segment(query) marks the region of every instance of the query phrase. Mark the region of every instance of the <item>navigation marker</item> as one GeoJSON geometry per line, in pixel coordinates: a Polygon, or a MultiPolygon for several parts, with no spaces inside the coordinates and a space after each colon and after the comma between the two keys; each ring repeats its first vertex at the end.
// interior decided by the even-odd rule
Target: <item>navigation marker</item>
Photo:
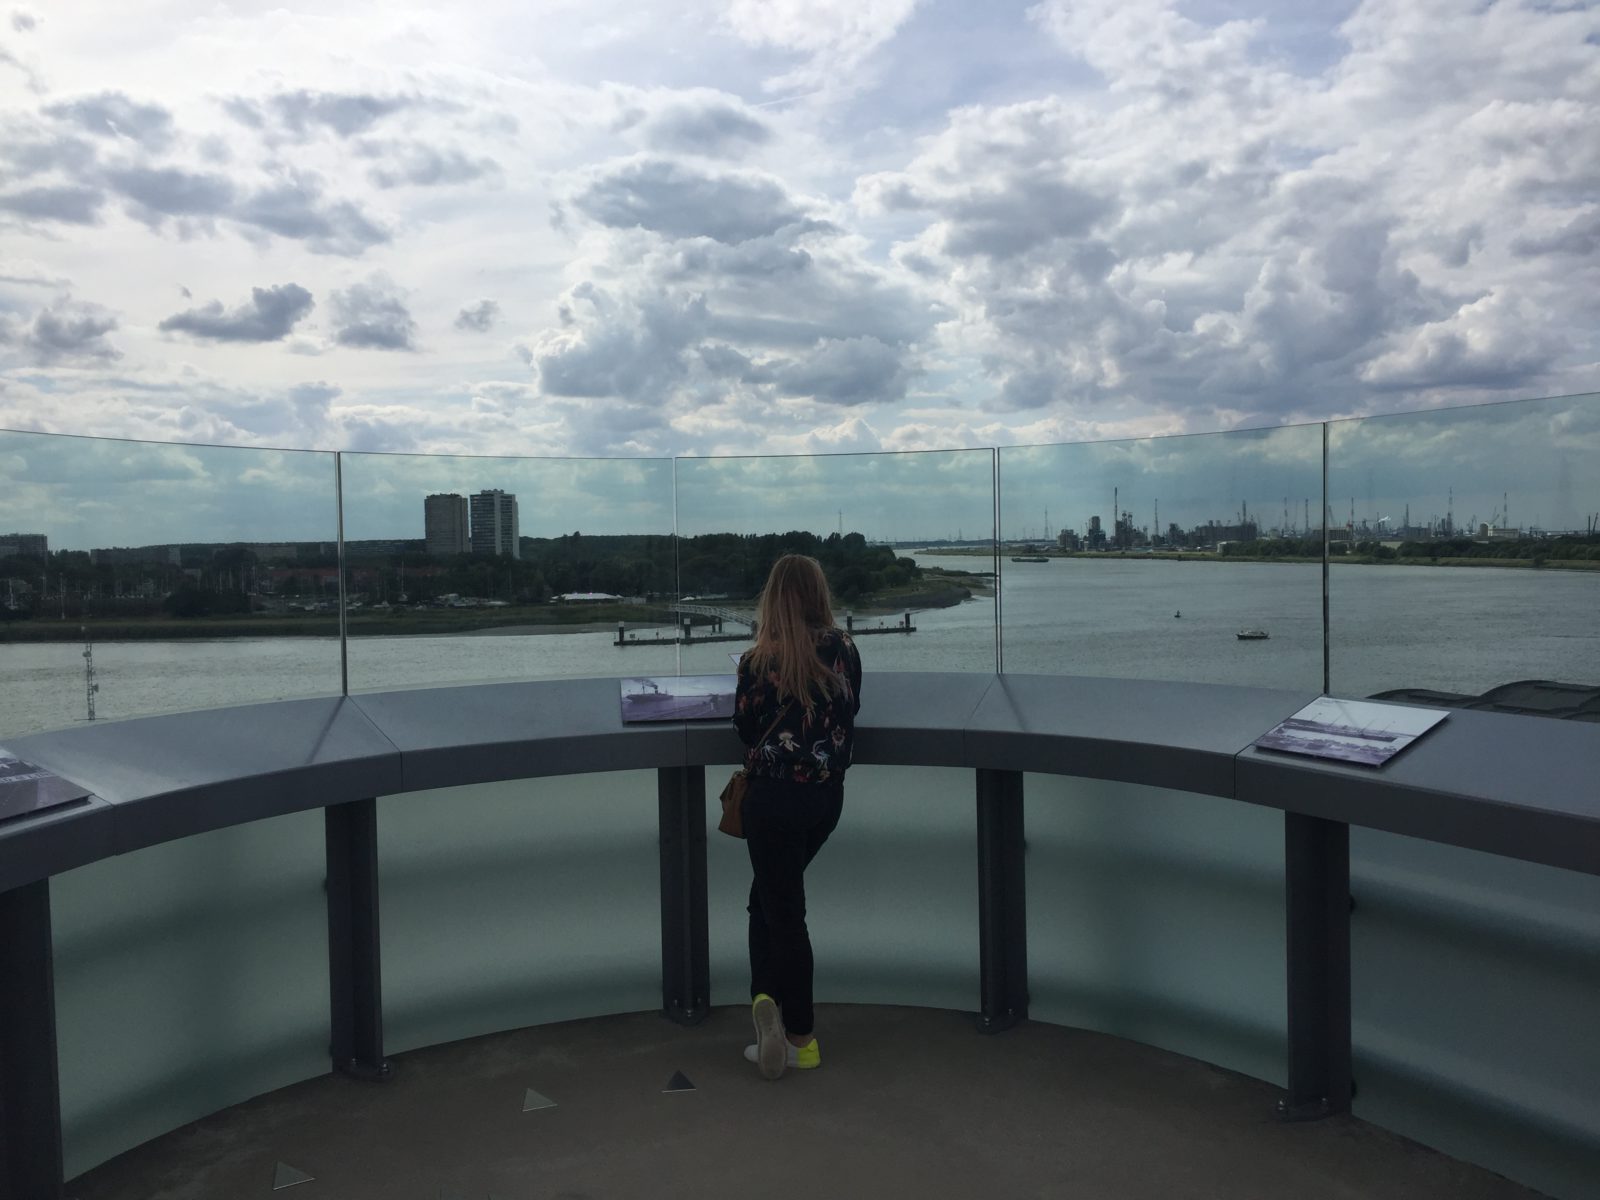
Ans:
{"type": "Polygon", "coordinates": [[[556,1106],[555,1102],[551,1100],[530,1088],[526,1090],[522,1111],[525,1113],[556,1106]]]}
{"type": "Polygon", "coordinates": [[[676,1070],[663,1091],[667,1093],[697,1091],[695,1085],[680,1071],[676,1070]]]}
{"type": "Polygon", "coordinates": [[[307,1182],[312,1182],[315,1178],[298,1169],[279,1161],[276,1165],[273,1188],[276,1191],[307,1182]]]}

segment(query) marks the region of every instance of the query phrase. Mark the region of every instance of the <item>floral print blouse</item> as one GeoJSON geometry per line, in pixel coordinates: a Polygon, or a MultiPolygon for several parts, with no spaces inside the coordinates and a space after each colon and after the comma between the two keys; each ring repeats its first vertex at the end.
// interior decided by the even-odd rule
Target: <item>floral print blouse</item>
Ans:
{"type": "Polygon", "coordinates": [[[837,694],[825,699],[818,697],[809,716],[801,702],[790,703],[781,720],[763,742],[762,737],[787,702],[779,698],[775,674],[752,672],[746,656],[738,667],[734,726],[747,747],[744,767],[750,775],[806,783],[822,783],[841,778],[852,761],[854,718],[860,707],[861,663],[853,640],[835,627],[821,632],[817,644],[818,655],[841,679],[845,685],[837,694]]]}

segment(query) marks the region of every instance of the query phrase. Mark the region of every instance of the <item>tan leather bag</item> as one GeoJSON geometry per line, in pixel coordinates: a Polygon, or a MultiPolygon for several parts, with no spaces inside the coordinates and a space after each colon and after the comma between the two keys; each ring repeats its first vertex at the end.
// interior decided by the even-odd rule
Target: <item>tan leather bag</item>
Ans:
{"type": "MultiPolygon", "coordinates": [[[[743,767],[735,771],[721,793],[722,815],[718,827],[719,831],[732,837],[743,838],[742,805],[748,788],[749,774],[743,767]]],[[[757,744],[757,750],[765,743],[787,712],[791,704],[786,704],[780,711],[757,744]]]]}

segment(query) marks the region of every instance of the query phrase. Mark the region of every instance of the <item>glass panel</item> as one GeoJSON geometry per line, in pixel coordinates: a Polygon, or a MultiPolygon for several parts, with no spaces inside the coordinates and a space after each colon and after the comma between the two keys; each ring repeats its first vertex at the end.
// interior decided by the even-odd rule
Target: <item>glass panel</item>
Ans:
{"type": "Polygon", "coordinates": [[[1028,805],[1027,915],[1031,1018],[1093,1029],[1163,1047],[1273,1082],[1283,1082],[1287,987],[1284,974],[1283,821],[1281,814],[1213,797],[1121,783],[1030,774],[1025,782],[1028,805]]]}
{"type": "Polygon", "coordinates": [[[349,675],[351,692],[475,682],[675,672],[677,655],[670,639],[673,578],[673,509],[671,460],[578,460],[346,454],[342,458],[349,600],[349,675]],[[669,631],[667,641],[641,645],[660,628],[669,631]],[[617,646],[619,621],[631,636],[623,649],[617,646]]]}
{"type": "Polygon", "coordinates": [[[703,611],[726,613],[722,644],[696,640],[682,649],[684,673],[720,673],[732,669],[728,656],[747,645],[750,615],[771,563],[785,551],[817,556],[828,575],[838,621],[858,634],[865,669],[994,672],[995,657],[992,579],[993,459],[991,450],[916,453],[676,460],[681,590],[700,599],[703,611]]]}
{"type": "Polygon", "coordinates": [[[1330,425],[1329,490],[1335,551],[1330,572],[1331,684],[1338,695],[1365,696],[1395,689],[1426,689],[1474,697],[1505,683],[1538,678],[1600,687],[1600,400],[1594,394],[1335,422],[1330,425]]]}
{"type": "Polygon", "coordinates": [[[1321,504],[1321,425],[1102,443],[1003,448],[1000,452],[1001,520],[1001,605],[1003,666],[1009,672],[1073,674],[1320,689],[1322,678],[1321,549],[1316,514],[1321,504]],[[1240,639],[1246,631],[1265,633],[1265,638],[1240,639]]]}
{"type": "Polygon", "coordinates": [[[328,1071],[328,966],[324,818],[318,811],[262,820],[128,853],[52,877],[50,893],[64,1150],[67,1179],[152,1138],[225,1107],[328,1071]]]}
{"type": "Polygon", "coordinates": [[[1353,1065],[1360,1084],[1354,1114],[1460,1158],[1481,1164],[1556,1197],[1589,1195],[1600,1170],[1600,1106],[1594,1103],[1594,1081],[1600,1074],[1600,1039],[1594,1035],[1595,982],[1600,964],[1600,878],[1366,829],[1350,829],[1351,886],[1359,900],[1351,916],[1353,1065]]]}
{"type": "Polygon", "coordinates": [[[0,431],[0,638],[0,674],[0,737],[67,725],[94,716],[103,719],[340,692],[336,603],[313,589],[307,612],[291,607],[281,585],[285,576],[303,571],[334,587],[337,520],[333,455],[324,453],[137,442],[0,431]]]}
{"type": "Polygon", "coordinates": [[[657,774],[649,770],[480,785],[387,797],[379,803],[385,1049],[391,1054],[510,1028],[617,1012],[658,1009],[662,998],[657,774]]]}
{"type": "MultiPolygon", "coordinates": [[[[841,824],[805,872],[807,922],[814,950],[816,997],[819,1003],[878,1003],[937,1007],[972,1012],[980,1006],[977,873],[972,772],[958,769],[854,766],[848,773],[841,824]]],[[[715,831],[718,812],[708,812],[707,858],[710,959],[713,1005],[747,1005],[750,995],[747,900],[752,878],[746,845],[715,831]]],[[[825,1014],[818,1029],[826,1050],[825,1014]]]]}

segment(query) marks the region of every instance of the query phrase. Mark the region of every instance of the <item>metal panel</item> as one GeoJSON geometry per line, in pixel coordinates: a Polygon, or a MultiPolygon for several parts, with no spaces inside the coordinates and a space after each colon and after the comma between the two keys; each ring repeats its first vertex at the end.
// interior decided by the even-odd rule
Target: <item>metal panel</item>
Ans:
{"type": "Polygon", "coordinates": [[[1248,749],[1237,760],[1237,799],[1352,824],[1600,875],[1600,725],[1513,715],[1453,710],[1448,719],[1380,770],[1248,749]]]}
{"type": "Polygon", "coordinates": [[[402,780],[392,791],[413,791],[509,779],[669,766],[684,762],[684,725],[677,723],[624,725],[621,719],[619,682],[614,678],[471,686],[368,694],[352,698],[401,752],[402,780]]]}
{"type": "Polygon", "coordinates": [[[1233,759],[1265,730],[1315,697],[1283,690],[1083,677],[1004,676],[989,690],[973,716],[966,739],[968,765],[1118,780],[1225,797],[1233,795],[1233,759]]]}

